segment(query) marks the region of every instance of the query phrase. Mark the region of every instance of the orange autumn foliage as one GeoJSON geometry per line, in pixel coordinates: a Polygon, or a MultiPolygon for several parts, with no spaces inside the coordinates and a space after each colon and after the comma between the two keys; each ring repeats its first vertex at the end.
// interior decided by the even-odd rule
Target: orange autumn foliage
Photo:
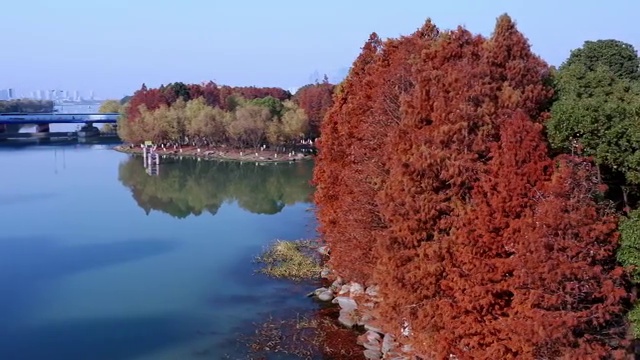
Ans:
{"type": "Polygon", "coordinates": [[[310,129],[310,137],[315,138],[319,136],[319,128],[322,120],[333,103],[333,96],[335,85],[329,83],[326,76],[322,83],[309,84],[302,87],[297,91],[293,97],[293,99],[298,106],[304,110],[308,117],[310,129]]]}
{"type": "Polygon", "coordinates": [[[373,252],[371,246],[374,242],[365,238],[371,234],[371,227],[376,226],[366,220],[366,214],[359,211],[344,215],[359,207],[357,202],[362,200],[358,194],[360,184],[356,184],[355,171],[358,161],[351,153],[358,144],[351,140],[357,135],[351,125],[369,116],[370,108],[364,105],[373,103],[371,92],[375,87],[371,72],[381,41],[374,32],[366,43],[361,54],[355,62],[349,74],[342,91],[334,100],[334,104],[327,114],[321,126],[321,133],[328,135],[323,135],[317,143],[318,147],[332,150],[318,154],[318,162],[332,165],[315,167],[314,181],[318,184],[318,190],[315,195],[316,202],[321,205],[317,208],[320,221],[320,230],[323,234],[324,240],[331,244],[332,250],[331,264],[340,273],[352,279],[364,282],[372,272],[373,252]],[[321,206],[326,203],[332,206],[321,206]]]}
{"type": "Polygon", "coordinates": [[[462,28],[441,32],[429,21],[411,36],[382,41],[374,33],[364,47],[323,122],[315,175],[317,212],[321,233],[331,250],[331,264],[338,275],[350,280],[379,285],[384,299],[378,310],[385,331],[398,335],[405,320],[412,334],[402,340],[410,343],[417,353],[442,360],[453,354],[459,359],[619,358],[625,333],[624,308],[629,298],[613,253],[617,246],[616,217],[593,199],[599,187],[588,162],[573,158],[550,159],[541,124],[553,94],[545,84],[549,66],[530,51],[529,43],[506,14],[499,18],[491,38],[474,35],[462,28]]]}

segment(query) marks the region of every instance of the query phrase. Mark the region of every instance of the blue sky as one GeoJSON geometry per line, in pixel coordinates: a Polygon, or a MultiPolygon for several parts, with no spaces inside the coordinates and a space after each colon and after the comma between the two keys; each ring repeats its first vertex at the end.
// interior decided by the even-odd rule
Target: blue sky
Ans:
{"type": "Polygon", "coordinates": [[[517,21],[520,29],[529,38],[534,50],[551,64],[558,65],[567,57],[571,49],[581,46],[584,40],[613,38],[628,42],[639,48],[640,28],[637,23],[640,2],[631,0],[588,1],[514,1],[500,0],[430,1],[328,0],[308,2],[299,0],[233,0],[6,0],[0,10],[0,31],[2,35],[0,63],[0,88],[12,88],[22,91],[41,89],[92,90],[100,97],[118,97],[132,92],[144,82],[151,86],[174,81],[195,82],[214,80],[220,84],[295,87],[307,83],[314,71],[333,75],[351,64],[370,33],[375,30],[381,37],[392,37],[413,32],[430,16],[440,28],[452,28],[460,24],[477,33],[489,35],[500,13],[507,12],[517,21]]]}

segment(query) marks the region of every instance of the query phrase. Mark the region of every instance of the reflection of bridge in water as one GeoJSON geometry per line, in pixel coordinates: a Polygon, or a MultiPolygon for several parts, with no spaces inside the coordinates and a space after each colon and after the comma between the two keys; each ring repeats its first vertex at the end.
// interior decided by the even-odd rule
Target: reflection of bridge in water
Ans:
{"type": "Polygon", "coordinates": [[[2,113],[0,116],[0,139],[35,137],[72,137],[76,136],[80,138],[99,136],[101,131],[92,124],[102,123],[103,124],[116,124],[119,114],[117,113],[71,113],[67,114],[51,113],[2,113]],[[51,133],[50,128],[50,124],[82,124],[82,127],[76,132],[51,133]],[[27,125],[36,125],[35,133],[19,133],[20,129],[27,125]]]}

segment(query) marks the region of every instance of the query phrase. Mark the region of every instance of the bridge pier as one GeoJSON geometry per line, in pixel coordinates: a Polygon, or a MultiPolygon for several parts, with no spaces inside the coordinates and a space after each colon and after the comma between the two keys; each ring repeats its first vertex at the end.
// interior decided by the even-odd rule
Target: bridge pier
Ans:
{"type": "Polygon", "coordinates": [[[96,137],[100,135],[100,131],[97,127],[93,126],[93,123],[87,121],[86,125],[82,126],[78,132],[78,136],[79,138],[83,138],[96,137]]]}
{"type": "Polygon", "coordinates": [[[49,133],[50,131],[50,124],[40,124],[36,125],[36,133],[49,133]]]}

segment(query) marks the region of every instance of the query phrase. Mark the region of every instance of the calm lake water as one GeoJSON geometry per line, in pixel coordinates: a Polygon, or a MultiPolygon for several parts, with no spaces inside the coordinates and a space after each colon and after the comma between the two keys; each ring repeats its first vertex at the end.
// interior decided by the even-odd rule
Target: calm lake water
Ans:
{"type": "Polygon", "coordinates": [[[245,358],[237,340],[239,332],[252,331],[250,323],[263,321],[267,315],[295,309],[309,309],[316,306],[303,296],[310,288],[256,275],[252,259],[274,238],[294,239],[314,236],[314,226],[310,206],[312,162],[261,165],[226,162],[183,160],[160,164],[159,176],[151,176],[145,171],[141,158],[118,153],[105,146],[74,146],[0,147],[0,360],[131,360],[196,359],[245,358]]]}

